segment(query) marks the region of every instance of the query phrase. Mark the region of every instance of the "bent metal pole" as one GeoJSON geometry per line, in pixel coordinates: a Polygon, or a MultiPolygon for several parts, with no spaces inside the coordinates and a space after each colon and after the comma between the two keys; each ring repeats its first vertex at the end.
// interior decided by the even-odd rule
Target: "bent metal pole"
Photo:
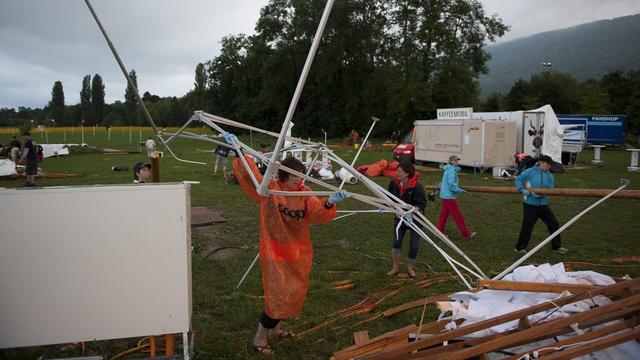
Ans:
{"type": "Polygon", "coordinates": [[[111,41],[102,24],[92,6],[89,0],[85,0],[85,2],[104,37],[115,58],[129,85],[134,91],[134,93],[138,102],[141,106],[143,110],[145,117],[151,126],[157,137],[158,132],[154,122],[151,117],[143,101],[139,94],[137,87],[133,82],[130,76],[115,47],[111,41]]]}
{"type": "Polygon", "coordinates": [[[298,82],[279,136],[270,161],[261,184],[257,192],[262,195],[266,195],[268,185],[276,166],[276,160],[284,141],[287,131],[289,128],[305,83],[316,53],[331,11],[333,4],[335,0],[328,0],[314,38],[298,82]]]}
{"type": "Polygon", "coordinates": [[[543,247],[545,245],[557,236],[563,231],[588,212],[608,199],[612,197],[617,193],[627,187],[630,181],[625,179],[621,179],[622,185],[618,188],[611,192],[606,196],[593,204],[584,210],[569,221],[549,236],[539,244],[509,267],[497,276],[492,279],[494,280],[499,280],[508,274],[543,247]]]}

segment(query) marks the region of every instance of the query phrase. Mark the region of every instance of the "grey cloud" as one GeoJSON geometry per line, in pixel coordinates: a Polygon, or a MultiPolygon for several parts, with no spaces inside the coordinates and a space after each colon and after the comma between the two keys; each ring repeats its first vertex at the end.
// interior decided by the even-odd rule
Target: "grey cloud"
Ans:
{"type": "MultiPolygon", "coordinates": [[[[54,80],[63,81],[67,105],[78,103],[82,77],[87,74],[100,73],[105,83],[107,101],[122,100],[126,83],[111,53],[83,1],[79,0],[0,0],[0,87],[0,106],[44,106],[50,98],[50,93],[54,80]]],[[[193,86],[193,73],[197,63],[207,61],[218,54],[222,37],[231,34],[252,32],[260,10],[267,0],[208,1],[204,0],[175,1],[165,0],[93,0],[93,5],[128,68],[136,70],[141,91],[148,91],[163,96],[182,96],[193,86]]]]}
{"type": "MultiPolygon", "coordinates": [[[[44,106],[49,100],[53,81],[63,81],[67,105],[79,102],[79,93],[83,75],[99,73],[104,78],[107,101],[123,100],[125,81],[104,40],[82,0],[0,0],[0,106],[44,106]]],[[[197,63],[207,61],[218,54],[222,37],[229,34],[252,33],[261,9],[269,0],[93,0],[92,3],[129,69],[135,69],[138,74],[140,90],[164,96],[181,96],[193,87],[193,73],[197,63]]],[[[496,13],[513,29],[501,41],[545,31],[562,28],[598,19],[616,17],[640,12],[640,1],[634,0],[537,0],[506,1],[502,0],[481,0],[489,14],[496,13]]]]}

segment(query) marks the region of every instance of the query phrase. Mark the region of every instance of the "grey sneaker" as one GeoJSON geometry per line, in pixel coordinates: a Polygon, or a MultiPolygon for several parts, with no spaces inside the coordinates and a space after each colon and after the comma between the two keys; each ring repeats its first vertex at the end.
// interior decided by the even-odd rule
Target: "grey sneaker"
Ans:
{"type": "Polygon", "coordinates": [[[561,248],[553,249],[551,250],[553,251],[560,254],[567,254],[569,251],[569,249],[563,247],[559,247],[561,248]]]}
{"type": "Polygon", "coordinates": [[[514,247],[513,250],[514,252],[522,254],[526,254],[527,252],[527,250],[525,249],[518,249],[514,247]]]}

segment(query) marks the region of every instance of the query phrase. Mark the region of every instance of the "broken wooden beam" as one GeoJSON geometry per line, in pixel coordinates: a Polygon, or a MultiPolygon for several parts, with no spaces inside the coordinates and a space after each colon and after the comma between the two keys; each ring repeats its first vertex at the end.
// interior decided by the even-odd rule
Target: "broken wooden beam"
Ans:
{"type": "MultiPolygon", "coordinates": [[[[527,191],[542,195],[564,196],[579,197],[596,197],[600,198],[604,197],[613,191],[613,189],[580,189],[558,188],[532,188],[527,191]]],[[[479,186],[465,186],[464,190],[468,192],[490,193],[511,194],[521,194],[516,187],[501,187],[479,186]]],[[[630,199],[640,199],[640,190],[621,190],[611,197],[613,198],[630,199]]],[[[429,190],[434,190],[434,185],[426,185],[425,188],[429,190]]]]}
{"type": "MultiPolygon", "coordinates": [[[[603,306],[598,307],[566,317],[551,320],[507,336],[497,338],[493,340],[485,342],[476,346],[457,351],[447,353],[447,359],[452,360],[463,360],[487,353],[492,352],[511,347],[526,340],[549,336],[548,334],[560,328],[564,328],[572,324],[578,324],[592,317],[594,317],[618,310],[626,308],[627,313],[638,311],[632,306],[640,304],[640,295],[635,295],[603,306]]],[[[427,358],[427,356],[423,357],[419,356],[416,358],[427,358]]]]}
{"type": "Polygon", "coordinates": [[[384,311],[383,314],[384,317],[389,317],[401,312],[402,312],[419,307],[424,306],[426,302],[426,304],[432,304],[441,301],[450,300],[450,296],[454,293],[450,293],[452,294],[437,295],[417,300],[394,307],[384,311]]]}
{"type": "Polygon", "coordinates": [[[525,282],[500,280],[482,279],[477,279],[477,286],[479,290],[486,289],[494,290],[517,291],[533,292],[556,293],[561,293],[565,291],[569,291],[573,294],[581,293],[587,291],[591,291],[602,286],[576,284],[554,283],[545,283],[525,282]]]}
{"type": "MultiPolygon", "coordinates": [[[[545,302],[527,308],[474,323],[443,333],[437,334],[427,339],[415,341],[397,349],[387,350],[371,353],[361,357],[361,359],[394,359],[410,352],[426,348],[467,335],[505,323],[530,315],[600,295],[610,295],[613,293],[620,293],[623,289],[640,285],[640,279],[633,279],[594,290],[590,292],[567,296],[555,299],[553,303],[545,302]]],[[[634,299],[640,295],[636,295],[623,300],[634,299]]],[[[420,305],[424,304],[424,299],[420,305]]]]}
{"type": "Polygon", "coordinates": [[[353,335],[354,341],[354,345],[358,346],[369,340],[369,337],[368,330],[361,330],[363,331],[354,332],[353,335]]]}

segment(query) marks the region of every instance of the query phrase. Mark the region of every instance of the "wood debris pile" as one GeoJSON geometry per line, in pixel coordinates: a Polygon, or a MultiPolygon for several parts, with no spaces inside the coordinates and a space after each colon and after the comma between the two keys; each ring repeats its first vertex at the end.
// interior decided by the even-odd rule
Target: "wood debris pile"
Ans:
{"type": "Polygon", "coordinates": [[[481,358],[504,359],[570,359],[598,352],[598,359],[637,359],[640,349],[637,341],[640,337],[640,278],[634,279],[618,279],[612,285],[597,285],[581,283],[549,283],[495,280],[479,280],[475,290],[463,293],[440,295],[414,301],[385,311],[383,316],[390,316],[409,309],[435,304],[442,312],[453,311],[452,317],[417,326],[411,325],[370,339],[366,330],[354,333],[354,345],[338,351],[333,356],[334,360],[357,359],[459,359],[481,358]],[[481,308],[471,309],[476,304],[460,302],[460,294],[474,298],[482,293],[497,297],[507,293],[536,300],[526,306],[519,305],[513,310],[497,309],[498,315],[470,321],[455,314],[470,315],[481,308]]]}

